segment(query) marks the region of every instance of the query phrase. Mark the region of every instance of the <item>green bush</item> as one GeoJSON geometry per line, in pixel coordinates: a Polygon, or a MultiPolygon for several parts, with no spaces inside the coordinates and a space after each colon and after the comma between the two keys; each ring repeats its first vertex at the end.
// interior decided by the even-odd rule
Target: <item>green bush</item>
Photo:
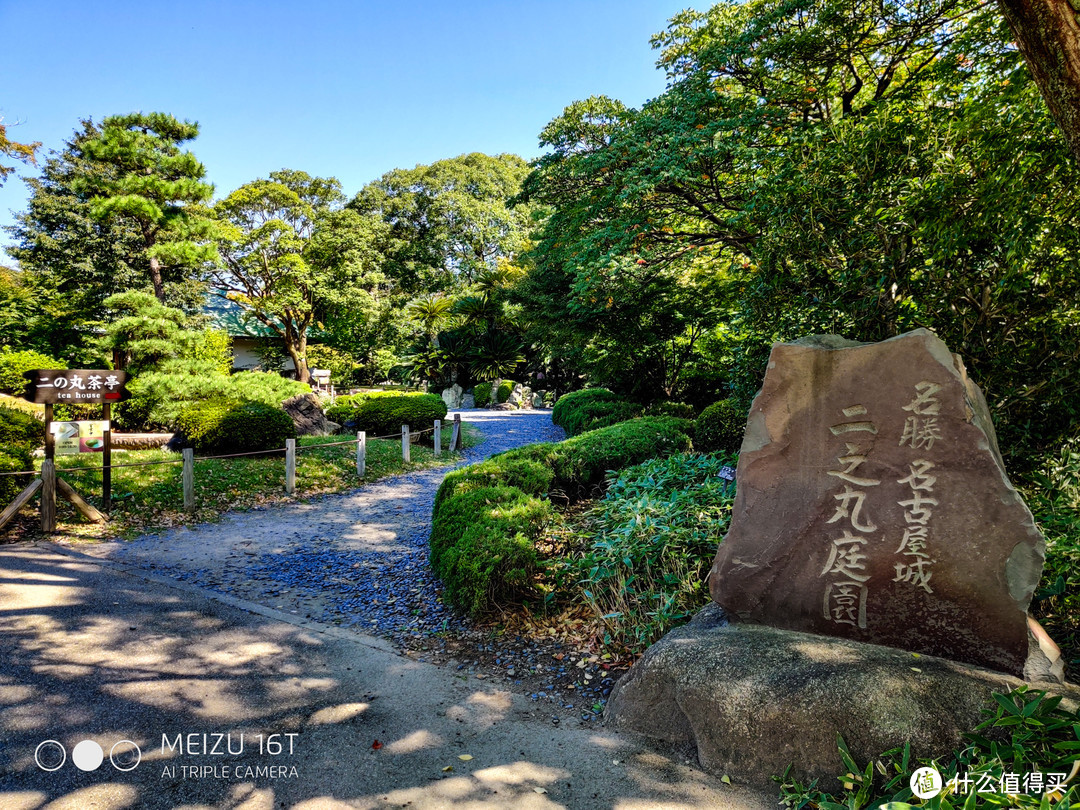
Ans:
{"type": "Polygon", "coordinates": [[[460,493],[444,500],[433,521],[431,536],[431,560],[433,571],[442,579],[445,588],[443,595],[447,602],[475,616],[488,612],[495,606],[515,600],[528,593],[541,564],[535,544],[553,517],[550,503],[531,496],[514,487],[491,486],[460,493]]]}
{"type": "Polygon", "coordinates": [[[588,497],[604,481],[608,471],[619,470],[652,458],[662,457],[693,449],[689,434],[690,422],[669,417],[641,417],[581,434],[560,443],[554,461],[554,470],[558,482],[570,498],[588,497]]]}
{"type": "Polygon", "coordinates": [[[347,352],[328,346],[320,344],[310,344],[307,348],[306,357],[310,369],[324,369],[330,372],[330,383],[337,387],[347,386],[352,378],[354,365],[352,356],[347,352]]]}
{"type": "MultiPolygon", "coordinates": [[[[0,473],[9,472],[20,472],[34,469],[31,454],[27,447],[16,445],[8,445],[4,443],[0,448],[0,473]]],[[[0,475],[0,509],[5,508],[33,479],[34,475],[0,475]]]]}
{"type": "Polygon", "coordinates": [[[842,737],[837,740],[842,768],[836,779],[844,788],[834,795],[821,790],[815,782],[807,786],[790,779],[788,773],[775,779],[780,783],[780,803],[787,808],[834,808],[845,810],[918,807],[971,810],[1075,808],[1080,800],[1080,788],[1074,782],[1052,796],[1049,792],[993,792],[977,789],[980,784],[988,783],[998,790],[1005,774],[1055,773],[1068,774],[1074,764],[1080,731],[1080,714],[1062,706],[1062,698],[1023,686],[1007,694],[995,693],[989,707],[982,712],[986,719],[965,736],[966,745],[950,755],[914,760],[908,743],[885,752],[863,766],[855,761],[842,737]],[[925,802],[916,799],[910,786],[911,773],[922,766],[932,766],[940,772],[944,786],[941,795],[925,802]],[[955,776],[972,782],[953,782],[955,776]],[[967,783],[965,791],[956,788],[967,783]]]}
{"type": "Polygon", "coordinates": [[[26,371],[37,369],[67,369],[67,363],[34,351],[13,351],[4,350],[0,355],[0,390],[16,396],[22,396],[29,382],[23,375],[26,371]]]}
{"type": "Polygon", "coordinates": [[[508,380],[501,382],[496,393],[496,400],[498,404],[501,404],[507,402],[516,384],[513,381],[508,380]]]}
{"type": "Polygon", "coordinates": [[[436,394],[404,394],[389,393],[368,398],[346,412],[334,406],[328,413],[334,413],[330,418],[342,425],[342,432],[366,431],[370,436],[399,435],[402,425],[409,425],[413,431],[425,430],[432,427],[435,420],[444,418],[447,413],[446,403],[436,394]]]}
{"type": "Polygon", "coordinates": [[[735,488],[717,475],[732,458],[715,455],[679,454],[631,466],[614,475],[602,500],[579,520],[584,534],[592,539],[591,550],[572,562],[586,596],[607,628],[605,643],[613,643],[632,652],[640,652],[673,627],[685,622],[710,599],[704,583],[717,548],[728,527],[735,488]]]}
{"type": "Polygon", "coordinates": [[[683,402],[665,401],[655,403],[647,408],[644,414],[650,416],[669,416],[684,419],[694,419],[697,415],[693,405],[683,402]]]}
{"type": "Polygon", "coordinates": [[[44,424],[32,414],[18,409],[0,406],[0,446],[5,448],[14,445],[23,446],[30,450],[43,446],[45,437],[44,430],[44,424]]]}
{"type": "Polygon", "coordinates": [[[725,399],[714,403],[708,407],[696,418],[694,438],[697,448],[703,452],[722,452],[735,453],[740,449],[747,420],[747,414],[740,410],[733,400],[725,399]]]}
{"type": "Polygon", "coordinates": [[[180,445],[192,447],[199,454],[215,454],[277,450],[284,448],[287,439],[296,437],[295,426],[290,416],[280,409],[257,402],[235,403],[207,402],[188,407],[177,419],[177,431],[180,436],[180,445]]]}
{"type": "Polygon", "coordinates": [[[550,465],[525,457],[511,455],[516,451],[509,451],[479,463],[451,472],[443,480],[435,497],[434,510],[436,514],[444,500],[455,495],[484,487],[500,486],[517,488],[529,495],[542,496],[549,492],[554,481],[554,474],[550,465]]]}
{"type": "Polygon", "coordinates": [[[492,383],[487,382],[477,384],[474,388],[474,397],[476,407],[487,407],[491,400],[492,387],[492,383]]]}
{"type": "Polygon", "coordinates": [[[610,426],[642,415],[642,407],[626,400],[606,389],[596,388],[569,393],[560,398],[553,409],[553,422],[564,429],[568,436],[574,436],[588,431],[610,426]]]}

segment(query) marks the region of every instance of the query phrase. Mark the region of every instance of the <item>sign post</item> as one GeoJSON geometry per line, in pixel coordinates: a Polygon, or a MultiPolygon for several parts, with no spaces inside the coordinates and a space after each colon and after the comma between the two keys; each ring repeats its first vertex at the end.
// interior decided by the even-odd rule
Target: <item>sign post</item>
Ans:
{"type": "MultiPolygon", "coordinates": [[[[80,369],[72,370],[39,369],[25,372],[24,377],[29,381],[23,397],[32,403],[45,404],[45,455],[47,460],[54,461],[58,443],[53,430],[53,412],[55,404],[99,404],[103,406],[103,422],[64,423],[72,427],[63,430],[59,441],[61,454],[80,452],[103,452],[102,487],[102,507],[105,514],[111,509],[111,404],[129,399],[130,394],[125,387],[129,377],[125,371],[80,369]]],[[[56,489],[90,517],[89,513],[80,504],[81,500],[70,486],[64,482],[56,489]]],[[[88,507],[98,519],[102,515],[88,507]]]]}

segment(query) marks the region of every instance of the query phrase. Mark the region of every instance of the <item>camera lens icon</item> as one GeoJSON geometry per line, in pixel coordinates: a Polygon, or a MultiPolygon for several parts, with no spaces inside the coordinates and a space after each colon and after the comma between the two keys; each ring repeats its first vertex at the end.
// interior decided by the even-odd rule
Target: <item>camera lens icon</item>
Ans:
{"type": "MultiPolygon", "coordinates": [[[[67,752],[64,746],[58,741],[50,739],[40,743],[35,750],[35,762],[42,771],[52,772],[59,770],[67,762],[67,752]]],[[[109,761],[116,770],[125,772],[134,770],[141,763],[141,750],[135,742],[125,739],[114,744],[109,751],[109,761]]],[[[86,772],[97,770],[104,762],[104,751],[98,743],[92,740],[81,740],[71,752],[71,761],[79,769],[86,772]]]]}
{"type": "Polygon", "coordinates": [[[67,753],[63,745],[55,740],[45,740],[39,744],[35,750],[35,761],[39,768],[48,772],[56,771],[66,763],[67,753]]]}
{"type": "Polygon", "coordinates": [[[132,741],[128,740],[122,740],[111,746],[109,759],[111,763],[117,770],[125,772],[133,770],[141,763],[141,751],[138,745],[132,741]]]}

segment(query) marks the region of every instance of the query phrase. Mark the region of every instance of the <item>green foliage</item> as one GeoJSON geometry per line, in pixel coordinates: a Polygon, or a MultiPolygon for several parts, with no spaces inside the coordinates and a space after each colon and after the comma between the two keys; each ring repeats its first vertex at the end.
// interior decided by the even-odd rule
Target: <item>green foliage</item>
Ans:
{"type": "Polygon", "coordinates": [[[586,496],[602,485],[609,470],[618,470],[650,459],[690,451],[692,443],[689,434],[692,430],[692,423],[669,417],[643,417],[631,419],[611,426],[590,431],[568,439],[558,445],[554,460],[554,469],[557,480],[570,498],[586,496]]]}
{"type": "Polygon", "coordinates": [[[1046,793],[1008,793],[1001,788],[1004,773],[1024,775],[1035,772],[1069,774],[1080,748],[1080,715],[1061,706],[1062,698],[1023,686],[1007,694],[994,694],[991,708],[982,710],[986,719],[965,737],[967,745],[946,758],[913,761],[909,744],[885,752],[864,767],[855,762],[843,739],[838,737],[838,749],[846,772],[838,777],[840,782],[851,786],[834,795],[820,790],[815,783],[805,785],[780,776],[781,804],[794,810],[806,807],[824,810],[860,810],[879,807],[911,807],[916,801],[933,810],[985,810],[989,808],[1028,808],[1035,810],[1075,808],[1080,791],[1074,784],[1054,795],[1046,793]],[[909,785],[911,773],[922,765],[931,765],[940,771],[945,787],[940,795],[924,802],[915,799],[909,785]],[[959,782],[949,783],[957,775],[976,781],[966,792],[959,782]],[[980,792],[975,788],[986,777],[994,790],[980,792]]]}
{"type": "Polygon", "coordinates": [[[480,408],[487,407],[491,400],[492,388],[492,383],[488,382],[478,383],[474,388],[474,397],[476,407],[480,408]]]}
{"type": "Polygon", "coordinates": [[[705,580],[717,547],[728,527],[735,487],[717,476],[722,466],[735,461],[733,457],[684,453],[644,462],[610,475],[608,488],[602,500],[579,519],[577,530],[591,539],[591,547],[581,558],[573,560],[573,567],[585,595],[606,628],[605,642],[638,654],[672,628],[686,621],[709,600],[705,580]]]}
{"type": "Polygon", "coordinates": [[[694,420],[697,414],[693,405],[684,402],[666,401],[662,401],[653,404],[646,408],[644,415],[653,416],[669,416],[682,419],[694,420]]]}
{"type": "Polygon", "coordinates": [[[189,407],[177,419],[178,431],[182,436],[182,445],[194,448],[199,454],[215,454],[284,449],[286,439],[296,438],[295,424],[283,410],[259,402],[229,403],[206,402],[189,407]]]}
{"type": "Polygon", "coordinates": [[[0,406],[0,447],[23,446],[31,450],[43,446],[45,439],[44,426],[43,422],[30,413],[18,409],[0,406]]]}
{"type": "Polygon", "coordinates": [[[23,375],[26,371],[37,369],[67,369],[67,364],[52,357],[31,350],[23,351],[11,351],[6,347],[0,351],[0,391],[17,396],[23,394],[29,382],[23,375]]]}
{"type": "MultiPolygon", "coordinates": [[[[30,450],[26,447],[18,445],[12,445],[0,439],[0,473],[11,472],[32,471],[34,467],[30,450]]],[[[0,509],[6,507],[33,479],[33,475],[21,476],[17,475],[0,475],[0,509]]],[[[0,412],[0,430],[3,430],[3,414],[0,412]]]]}
{"type": "Polygon", "coordinates": [[[450,473],[443,479],[435,498],[433,514],[438,514],[441,504],[448,498],[483,487],[513,487],[535,497],[545,496],[550,490],[554,482],[554,474],[549,465],[508,451],[481,462],[450,473]]]}
{"type": "Polygon", "coordinates": [[[735,453],[740,449],[746,425],[746,414],[733,400],[725,399],[714,403],[708,407],[696,418],[694,439],[697,448],[703,452],[721,451],[727,453],[735,453]]]}
{"type": "Polygon", "coordinates": [[[233,366],[232,339],[225,330],[205,329],[192,339],[188,353],[193,359],[200,362],[209,361],[220,374],[231,374],[233,366]]]}
{"type": "Polygon", "coordinates": [[[1071,668],[1073,678],[1080,661],[1080,440],[1073,440],[1063,445],[1058,453],[1044,460],[1021,489],[1039,527],[1046,539],[1046,554],[1042,580],[1034,596],[1032,612],[1061,647],[1064,659],[1071,668]]]}
{"type": "Polygon", "coordinates": [[[609,426],[641,415],[643,410],[641,406],[623,399],[607,389],[595,388],[569,393],[560,398],[553,410],[553,422],[564,429],[569,436],[574,436],[587,431],[609,426]]]}
{"type": "Polygon", "coordinates": [[[496,391],[496,400],[498,404],[506,403],[512,393],[515,383],[509,380],[506,380],[501,382],[496,391]]]}
{"type": "Polygon", "coordinates": [[[348,397],[338,397],[338,404],[327,410],[328,418],[342,425],[342,432],[349,433],[363,431],[372,436],[387,436],[399,434],[403,425],[409,425],[412,431],[426,430],[432,427],[435,420],[444,418],[447,413],[446,403],[436,394],[398,394],[390,391],[382,394],[367,396],[355,405],[340,405],[342,399],[355,399],[348,397]]]}
{"type": "Polygon", "coordinates": [[[540,565],[535,543],[552,518],[551,504],[510,486],[487,486],[458,493],[443,500],[433,519],[430,544],[432,569],[444,582],[443,596],[450,603],[475,616],[482,615],[495,607],[518,599],[529,592],[540,565]]]}
{"type": "Polygon", "coordinates": [[[166,359],[177,356],[180,348],[179,340],[187,319],[183,312],[178,309],[165,306],[151,294],[138,291],[130,291],[109,296],[102,304],[114,315],[106,328],[106,333],[102,343],[104,349],[122,358],[122,367],[133,375],[153,369],[166,359]]]}
{"type": "Polygon", "coordinates": [[[86,138],[81,144],[84,156],[102,168],[102,172],[81,174],[73,180],[74,191],[90,196],[89,215],[101,223],[129,223],[142,238],[143,261],[158,301],[166,302],[165,284],[169,269],[185,277],[217,257],[210,240],[214,229],[202,206],[213,195],[213,185],[203,182],[205,170],[192,154],[181,149],[180,145],[198,137],[198,124],[179,120],[167,113],[130,113],[107,117],[96,135],[86,138]]]}
{"type": "MultiPolygon", "coordinates": [[[[40,142],[25,144],[8,139],[6,132],[7,126],[0,122],[0,155],[7,157],[12,157],[20,161],[28,163],[34,163],[36,150],[42,146],[40,142]]],[[[0,186],[2,186],[8,175],[14,171],[13,167],[0,164],[0,186]]]]}
{"type": "Polygon", "coordinates": [[[353,366],[352,356],[348,353],[332,347],[320,344],[309,344],[307,348],[307,357],[309,368],[313,369],[317,368],[329,370],[331,375],[331,383],[337,387],[346,386],[352,378],[353,366]]]}

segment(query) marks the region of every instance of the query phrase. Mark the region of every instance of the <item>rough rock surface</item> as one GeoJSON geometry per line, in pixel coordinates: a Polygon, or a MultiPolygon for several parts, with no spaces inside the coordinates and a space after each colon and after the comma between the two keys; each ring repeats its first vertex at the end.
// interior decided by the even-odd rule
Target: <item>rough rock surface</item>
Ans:
{"type": "Polygon", "coordinates": [[[472,409],[476,407],[474,394],[468,393],[463,396],[459,407],[463,410],[472,409]]]}
{"type": "Polygon", "coordinates": [[[335,423],[327,420],[319,397],[313,393],[306,393],[297,395],[282,402],[281,408],[293,419],[298,435],[327,435],[331,433],[339,426],[335,423]]]}
{"type": "Polygon", "coordinates": [[[1042,571],[1044,543],[1026,506],[1007,478],[983,394],[967,377],[963,364],[932,332],[919,330],[878,344],[858,344],[831,335],[774,345],[763,386],[751,408],[737,472],[738,487],[730,531],[721,544],[709,577],[712,598],[735,617],[776,627],[835,636],[941,656],[1023,677],[1029,650],[1027,608],[1042,571]]]}
{"type": "MultiPolygon", "coordinates": [[[[605,713],[609,725],[696,750],[701,765],[710,772],[763,786],[792,764],[794,776],[804,779],[820,778],[835,787],[834,777],[844,772],[835,741],[840,733],[860,765],[886,750],[910,741],[913,754],[936,757],[961,745],[962,735],[981,721],[980,710],[990,704],[992,691],[1007,692],[1023,683],[1011,676],[942,659],[875,645],[748,624],[727,624],[722,608],[710,604],[689,624],[666,635],[616,685],[605,713]]],[[[1080,700],[1080,688],[1043,683],[1042,688],[1080,700]]]]}
{"type": "Polygon", "coordinates": [[[462,386],[455,384],[441,392],[441,397],[449,410],[456,410],[462,408],[462,401],[464,396],[464,392],[462,386]]]}
{"type": "Polygon", "coordinates": [[[514,386],[506,403],[517,409],[522,406],[524,388],[522,384],[518,383],[514,385],[514,386]]]}
{"type": "Polygon", "coordinates": [[[535,409],[541,409],[544,407],[544,403],[542,391],[537,393],[533,394],[532,401],[532,407],[535,409]]]}

